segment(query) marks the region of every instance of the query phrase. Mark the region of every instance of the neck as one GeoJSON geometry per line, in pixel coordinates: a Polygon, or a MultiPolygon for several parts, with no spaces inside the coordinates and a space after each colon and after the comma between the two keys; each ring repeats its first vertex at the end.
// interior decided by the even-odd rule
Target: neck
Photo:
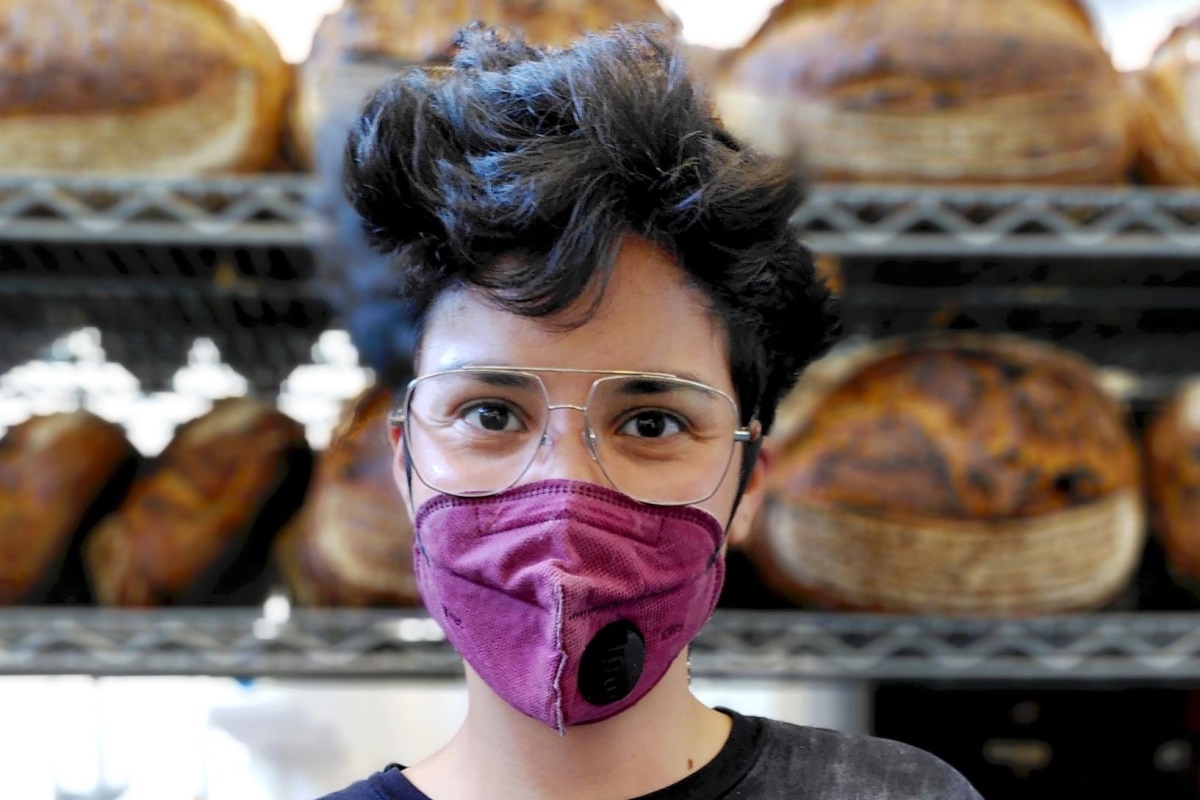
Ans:
{"type": "Polygon", "coordinates": [[[688,689],[686,653],[677,658],[659,684],[634,706],[609,720],[568,728],[563,735],[511,708],[467,668],[469,706],[466,721],[450,743],[431,758],[405,771],[409,780],[434,800],[487,797],[497,800],[539,800],[564,797],[563,786],[570,786],[573,800],[610,800],[640,796],[677,782],[715,757],[729,736],[729,718],[700,704],[688,689]]]}

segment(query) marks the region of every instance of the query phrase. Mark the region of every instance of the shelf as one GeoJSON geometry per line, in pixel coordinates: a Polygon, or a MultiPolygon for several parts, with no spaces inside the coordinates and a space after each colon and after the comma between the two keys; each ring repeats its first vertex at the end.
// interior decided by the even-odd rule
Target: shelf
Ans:
{"type": "Polygon", "coordinates": [[[818,185],[792,219],[805,242],[816,252],[848,256],[876,255],[923,256],[982,254],[994,256],[1194,257],[1200,250],[1200,191],[1133,188],[966,188],[818,185]]]}
{"type": "MultiPolygon", "coordinates": [[[[343,326],[320,279],[315,248],[332,234],[333,225],[321,212],[320,185],[312,175],[268,175],[217,179],[174,180],[94,177],[0,177],[0,376],[51,353],[60,339],[80,329],[96,329],[108,360],[132,372],[146,395],[172,390],[174,378],[200,339],[211,341],[222,361],[248,380],[249,391],[272,398],[326,330],[343,326]]],[[[1131,401],[1149,408],[1174,391],[1180,379],[1200,372],[1195,354],[1200,333],[1200,191],[1127,188],[970,188],[816,185],[793,219],[798,233],[817,252],[840,257],[846,333],[876,338],[944,326],[1018,332],[1076,350],[1100,365],[1125,372],[1131,401]]]]}
{"type": "MultiPolygon", "coordinates": [[[[1175,683],[1200,681],[1200,620],[1189,613],[1117,613],[1011,621],[934,619],[793,612],[721,611],[702,633],[691,651],[694,677],[782,680],[895,680],[985,682],[1039,681],[1078,684],[1101,682],[1175,683]]],[[[11,609],[0,612],[0,674],[187,675],[398,678],[459,676],[462,666],[435,623],[419,611],[298,611],[283,621],[271,621],[255,610],[180,610],[143,612],[84,609],[11,609]]]]}
{"type": "MultiPolygon", "coordinates": [[[[979,254],[1019,256],[1121,256],[1192,257],[1200,250],[1200,192],[1132,187],[1006,188],[961,188],[894,186],[815,185],[793,219],[797,229],[814,251],[838,255],[912,255],[979,254]]],[[[165,180],[124,178],[0,177],[0,240],[70,242],[130,242],[245,246],[294,245],[317,240],[330,229],[316,209],[318,183],[308,175],[272,175],[221,179],[165,180]]]]}
{"type": "Polygon", "coordinates": [[[284,175],[218,179],[160,180],[144,178],[0,177],[0,240],[109,243],[122,242],[254,246],[295,245],[316,239],[325,228],[311,204],[316,186],[311,176],[284,175]]]}

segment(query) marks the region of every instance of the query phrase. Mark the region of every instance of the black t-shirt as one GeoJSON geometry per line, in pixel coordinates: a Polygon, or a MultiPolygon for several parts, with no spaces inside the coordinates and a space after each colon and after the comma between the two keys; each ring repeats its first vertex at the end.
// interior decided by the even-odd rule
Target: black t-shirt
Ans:
{"type": "MultiPolygon", "coordinates": [[[[894,741],[760,719],[721,709],[733,719],[732,731],[724,747],[712,761],[679,782],[633,800],[853,800],[980,800],[980,796],[958,772],[928,752],[894,741]]],[[[322,800],[433,800],[409,783],[398,765],[393,766],[322,800]]]]}

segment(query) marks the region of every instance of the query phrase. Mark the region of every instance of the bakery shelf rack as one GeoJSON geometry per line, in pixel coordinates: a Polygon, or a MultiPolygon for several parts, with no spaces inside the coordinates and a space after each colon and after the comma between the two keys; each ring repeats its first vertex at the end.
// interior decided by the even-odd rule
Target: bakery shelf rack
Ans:
{"type": "MultiPolygon", "coordinates": [[[[81,326],[98,329],[107,358],[131,370],[145,394],[168,386],[201,336],[260,394],[271,395],[308,355],[320,334],[339,325],[317,280],[315,251],[333,230],[320,210],[320,185],[311,176],[279,176],[182,181],[63,177],[0,178],[0,376],[31,359],[48,358],[48,344],[81,326]]],[[[1079,350],[1101,365],[1130,372],[1142,394],[1157,400],[1185,374],[1200,373],[1200,192],[1150,189],[1008,189],[815,186],[793,220],[798,235],[816,251],[839,261],[851,334],[879,336],[932,326],[1024,330],[1079,350]]],[[[1004,622],[722,610],[701,636],[692,653],[696,676],[781,679],[1005,681],[1009,680],[1179,682],[1200,680],[1200,614],[1125,612],[1004,622]]],[[[284,618],[257,610],[161,610],[149,612],[48,608],[0,610],[0,674],[62,673],[341,676],[458,675],[460,664],[431,621],[418,612],[292,611],[284,618]]]]}
{"type": "MultiPolygon", "coordinates": [[[[815,251],[840,255],[923,255],[950,254],[1194,257],[1200,250],[1200,191],[1137,188],[1105,189],[964,188],[816,185],[794,218],[796,227],[815,251]]],[[[283,175],[247,178],[172,180],[60,177],[0,177],[0,239],[29,241],[134,242],[212,246],[224,243],[246,247],[296,244],[315,241],[329,229],[314,205],[320,185],[308,176],[283,175]]]]}
{"type": "Polygon", "coordinates": [[[991,256],[1146,257],[1195,257],[1200,251],[1200,193],[1195,191],[1134,188],[1111,189],[953,188],[821,185],[815,187],[794,218],[794,223],[815,251],[845,256],[898,255],[922,256],[979,254],[991,256]]]}
{"type": "MultiPolygon", "coordinates": [[[[1015,620],[950,619],[776,611],[719,611],[692,647],[692,670],[695,677],[778,680],[1011,682],[1168,684],[1200,680],[1200,621],[1190,613],[1108,613],[1015,620]]],[[[421,611],[298,610],[282,616],[252,609],[130,611],[35,609],[0,613],[0,674],[186,675],[312,677],[456,677],[462,666],[435,623],[421,611]]]]}
{"type": "MultiPolygon", "coordinates": [[[[270,175],[247,178],[176,180],[93,177],[0,177],[0,373],[38,356],[58,335],[87,326],[100,331],[108,358],[127,367],[148,391],[167,389],[197,337],[207,337],[259,395],[271,396],[324,330],[338,323],[317,279],[314,250],[333,230],[321,206],[321,185],[310,175],[270,175]]],[[[1200,191],[1148,189],[1004,189],[817,185],[793,218],[797,232],[814,250],[839,261],[846,287],[847,330],[874,337],[935,326],[968,327],[1023,330],[1073,348],[1100,364],[1138,374],[1137,390],[1154,401],[1170,391],[1181,373],[1200,371],[1187,360],[1200,350],[1200,191]],[[1074,330],[1068,322],[1090,315],[1097,324],[1074,330]],[[1147,309],[1168,309],[1146,324],[1147,309]]]]}
{"type": "Polygon", "coordinates": [[[316,188],[312,179],[298,174],[247,178],[170,180],[92,177],[0,177],[0,238],[7,240],[99,243],[128,241],[212,247],[223,243],[245,247],[298,244],[321,236],[323,223],[310,204],[316,188]]]}

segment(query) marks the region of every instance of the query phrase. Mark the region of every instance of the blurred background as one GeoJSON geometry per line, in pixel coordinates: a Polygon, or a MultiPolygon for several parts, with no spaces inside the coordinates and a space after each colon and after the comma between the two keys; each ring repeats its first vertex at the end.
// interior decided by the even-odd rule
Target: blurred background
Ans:
{"type": "Polygon", "coordinates": [[[928,748],[962,771],[988,799],[1108,796],[1200,797],[1200,170],[1200,0],[677,0],[608,2],[385,0],[9,0],[0,4],[0,799],[26,800],[312,800],[394,762],[413,763],[445,742],[466,713],[460,665],[420,606],[411,571],[411,534],[391,481],[384,417],[407,372],[387,263],[367,250],[334,187],[344,130],[367,94],[396,71],[446,57],[456,29],[476,18],[521,29],[533,43],[556,45],[617,23],[657,21],[678,36],[717,113],[740,138],[797,164],[811,185],[793,223],[845,307],[845,336],[785,400],[769,443],[775,463],[769,501],[749,543],[732,554],[722,607],[693,649],[694,688],[703,701],[792,722],[888,736],[928,748]]]}

